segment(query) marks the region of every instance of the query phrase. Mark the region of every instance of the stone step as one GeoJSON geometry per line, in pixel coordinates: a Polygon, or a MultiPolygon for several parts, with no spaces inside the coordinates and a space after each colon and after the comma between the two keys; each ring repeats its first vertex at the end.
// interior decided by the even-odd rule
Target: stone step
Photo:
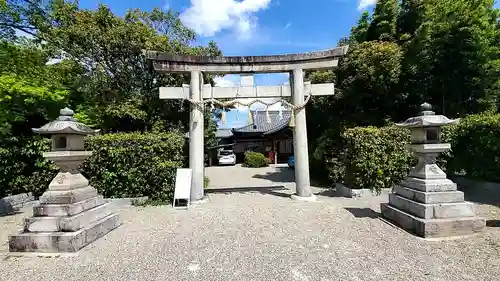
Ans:
{"type": "Polygon", "coordinates": [[[474,206],[473,204],[468,202],[452,203],[448,203],[428,204],[416,202],[406,198],[393,193],[389,195],[389,204],[395,207],[411,214],[417,217],[425,219],[438,219],[449,218],[472,217],[476,216],[474,206]]]}
{"type": "Polygon", "coordinates": [[[44,217],[48,216],[52,217],[63,216],[72,216],[93,208],[97,206],[101,205],[105,203],[103,196],[96,196],[83,201],[71,204],[41,204],[33,207],[33,215],[36,217],[44,217]]]}
{"type": "Polygon", "coordinates": [[[9,252],[28,252],[51,253],[67,253],[76,252],[121,225],[121,221],[118,214],[111,214],[95,222],[87,227],[74,232],[52,232],[24,233],[9,236],[9,252]]]}
{"type": "Polygon", "coordinates": [[[97,190],[91,186],[87,186],[87,187],[70,190],[58,191],[60,190],[48,190],[41,196],[39,200],[41,204],[71,204],[79,202],[91,198],[98,196],[97,190]]]}
{"type": "Polygon", "coordinates": [[[406,177],[399,185],[413,189],[425,192],[438,192],[457,191],[457,184],[452,181],[448,179],[423,179],[412,177],[406,177]]]}
{"type": "Polygon", "coordinates": [[[469,217],[440,219],[421,219],[385,203],[381,205],[381,210],[382,216],[393,222],[407,231],[411,232],[421,237],[428,238],[448,237],[468,235],[480,232],[484,230],[486,225],[485,219],[478,217],[469,217]]]}
{"type": "Polygon", "coordinates": [[[398,185],[394,188],[394,192],[398,195],[417,202],[429,204],[446,203],[453,203],[464,202],[464,193],[460,191],[435,192],[425,192],[398,185]]]}
{"type": "Polygon", "coordinates": [[[97,221],[110,214],[109,208],[111,205],[111,203],[107,203],[100,205],[86,211],[73,216],[65,217],[33,217],[25,219],[25,228],[24,228],[26,232],[56,232],[60,231],[67,232],[73,232],[86,227],[97,221]]]}

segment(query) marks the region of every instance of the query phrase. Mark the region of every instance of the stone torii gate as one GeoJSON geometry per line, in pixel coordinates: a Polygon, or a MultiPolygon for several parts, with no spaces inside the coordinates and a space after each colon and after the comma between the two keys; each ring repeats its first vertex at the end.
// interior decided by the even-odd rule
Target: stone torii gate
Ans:
{"type": "MultiPolygon", "coordinates": [[[[198,104],[205,99],[236,98],[276,98],[291,97],[293,106],[298,106],[304,104],[306,94],[314,96],[334,94],[334,83],[320,84],[304,84],[304,70],[313,70],[330,69],[336,67],[340,58],[347,54],[348,46],[342,46],[330,50],[297,54],[262,56],[223,57],[181,56],[151,51],[146,54],[152,68],[159,72],[190,73],[190,81],[189,92],[183,87],[160,87],[160,99],[189,99],[191,103],[189,137],[189,166],[192,170],[191,203],[204,199],[204,132],[203,107],[198,104]],[[274,73],[290,73],[290,85],[246,87],[211,87],[210,84],[204,85],[202,72],[217,74],[274,73]]],[[[293,200],[314,201],[315,197],[310,188],[308,146],[305,108],[300,108],[293,111],[295,122],[293,133],[294,155],[296,163],[295,168],[296,194],[292,195],[293,200]]]]}

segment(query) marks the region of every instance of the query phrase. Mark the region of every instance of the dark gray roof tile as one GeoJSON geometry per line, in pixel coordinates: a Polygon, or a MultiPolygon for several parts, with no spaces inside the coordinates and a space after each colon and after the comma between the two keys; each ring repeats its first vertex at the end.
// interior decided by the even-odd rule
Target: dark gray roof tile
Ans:
{"type": "Polygon", "coordinates": [[[279,111],[268,111],[269,115],[270,123],[267,119],[265,110],[260,110],[262,111],[252,112],[253,123],[243,127],[239,128],[233,129],[233,132],[238,133],[261,133],[265,134],[275,132],[280,130],[288,126],[289,121],[291,117],[292,112],[288,110],[282,110],[282,117],[279,116],[279,111]]]}

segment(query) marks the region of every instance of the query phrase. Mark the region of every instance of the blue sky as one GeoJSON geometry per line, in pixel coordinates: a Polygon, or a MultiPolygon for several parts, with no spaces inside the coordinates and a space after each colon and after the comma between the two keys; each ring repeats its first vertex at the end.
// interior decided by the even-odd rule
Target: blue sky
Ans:
{"type": "MultiPolygon", "coordinates": [[[[312,1],[294,0],[144,0],[80,0],[81,8],[95,9],[100,4],[107,4],[117,15],[123,15],[127,9],[138,8],[145,10],[150,10],[155,7],[166,9],[170,8],[181,13],[181,19],[185,25],[195,30],[197,34],[197,44],[204,45],[212,39],[217,43],[225,55],[237,56],[244,55],[263,55],[306,52],[331,48],[336,46],[339,39],[348,35],[351,27],[355,24],[363,9],[372,9],[377,0],[318,0],[312,1]]],[[[288,76],[281,74],[258,75],[255,79],[255,85],[278,85],[288,80],[288,76]]],[[[236,127],[245,125],[247,118],[247,113],[241,108],[240,113],[240,120],[236,120],[236,110],[227,115],[228,124],[220,124],[224,127],[236,127]]],[[[239,84],[239,77],[235,75],[222,77],[217,80],[219,86],[230,86],[239,84]]]]}

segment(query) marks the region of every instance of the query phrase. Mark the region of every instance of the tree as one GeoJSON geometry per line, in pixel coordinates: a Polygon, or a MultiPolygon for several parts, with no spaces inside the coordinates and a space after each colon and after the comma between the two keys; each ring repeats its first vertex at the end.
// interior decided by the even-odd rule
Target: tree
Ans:
{"type": "Polygon", "coordinates": [[[401,0],[401,7],[397,20],[397,35],[398,39],[404,42],[412,38],[415,34],[421,25],[425,18],[425,6],[423,0],[401,0]]]}
{"type": "Polygon", "coordinates": [[[1,130],[3,137],[10,136],[31,135],[31,128],[41,126],[50,119],[57,117],[59,110],[68,102],[69,92],[55,73],[54,67],[47,66],[48,55],[46,51],[30,43],[20,44],[15,44],[4,41],[0,43],[0,123],[3,129],[1,130]]]}
{"type": "MultiPolygon", "coordinates": [[[[400,105],[404,108],[406,96],[398,94],[395,90],[398,84],[401,71],[401,64],[403,53],[397,43],[371,41],[359,44],[352,47],[335,72],[335,76],[337,80],[335,94],[334,96],[317,98],[307,107],[308,133],[311,139],[319,139],[327,130],[330,136],[336,135],[340,136],[340,132],[347,127],[373,125],[385,125],[388,120],[398,119],[401,115],[407,116],[407,112],[400,110],[396,110],[400,105]]],[[[312,143],[312,146],[321,145],[312,143]]]]}
{"type": "Polygon", "coordinates": [[[352,125],[383,125],[387,119],[394,119],[396,112],[393,110],[399,103],[404,102],[404,97],[398,95],[394,90],[395,86],[398,84],[401,71],[401,62],[403,54],[399,46],[395,43],[370,41],[362,43],[355,48],[351,49],[345,60],[340,64],[337,74],[339,93],[336,101],[339,115],[352,125]]]}
{"type": "Polygon", "coordinates": [[[370,14],[366,11],[364,11],[361,16],[357,23],[357,25],[352,28],[350,33],[349,40],[348,39],[349,44],[361,43],[366,41],[367,40],[368,32],[370,25],[370,14]]]}
{"type": "Polygon", "coordinates": [[[422,96],[436,106],[437,110],[452,117],[457,117],[469,113],[479,112],[494,106],[498,89],[499,71],[498,67],[499,49],[498,40],[499,36],[498,21],[498,10],[493,8],[494,1],[466,0],[453,1],[443,0],[430,0],[425,3],[425,20],[412,40],[420,42],[412,44],[416,46],[415,56],[412,60],[413,66],[420,74],[420,78],[412,84],[413,91],[419,91],[422,96]]]}
{"type": "Polygon", "coordinates": [[[37,33],[35,23],[46,18],[46,8],[49,6],[44,3],[48,1],[40,0],[0,0],[0,38],[12,40],[18,37],[18,32],[20,32],[36,37],[37,33]]]}
{"type": "Polygon", "coordinates": [[[191,47],[195,35],[193,31],[183,26],[174,12],[164,12],[158,9],[148,12],[137,10],[129,10],[123,18],[115,16],[108,7],[102,5],[95,11],[79,9],[76,4],[60,1],[53,1],[47,12],[47,20],[37,23],[37,35],[45,41],[50,48],[60,51],[59,58],[76,62],[84,68],[85,72],[79,77],[72,90],[72,100],[76,105],[79,118],[106,131],[125,131],[148,130],[162,121],[165,129],[172,128],[186,127],[188,118],[188,110],[179,111],[178,102],[160,100],[158,96],[158,86],[180,86],[188,81],[185,75],[165,75],[149,70],[144,50],[153,50],[186,55],[221,55],[218,47],[212,42],[206,47],[191,47]]]}
{"type": "MultiPolygon", "coordinates": [[[[396,39],[396,35],[397,19],[399,11],[399,6],[397,0],[379,0],[376,5],[370,24],[366,32],[366,40],[369,41],[376,40],[389,41],[393,41],[396,39]]],[[[360,22],[364,25],[366,25],[366,19],[365,22],[360,22]]],[[[364,15],[365,18],[368,15],[364,15]]]]}

